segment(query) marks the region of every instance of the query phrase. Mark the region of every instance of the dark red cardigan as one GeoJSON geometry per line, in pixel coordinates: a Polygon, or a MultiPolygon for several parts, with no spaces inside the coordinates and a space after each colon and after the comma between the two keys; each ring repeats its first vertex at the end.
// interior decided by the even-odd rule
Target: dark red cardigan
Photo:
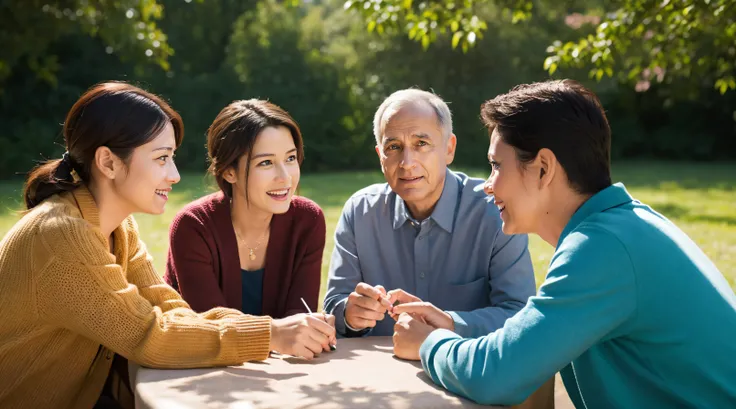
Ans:
{"type": "MultiPolygon", "coordinates": [[[[240,310],[242,305],[241,271],[236,239],[231,220],[230,202],[221,191],[199,199],[187,205],[176,216],[170,228],[170,242],[165,278],[166,282],[178,291],[196,312],[203,312],[219,305],[240,310]]],[[[290,208],[286,213],[273,216],[267,250],[263,284],[262,314],[279,318],[307,311],[299,298],[303,297],[313,311],[317,311],[318,296],[320,287],[322,257],[325,244],[326,225],[323,212],[316,203],[306,198],[294,196],[290,208]]]]}

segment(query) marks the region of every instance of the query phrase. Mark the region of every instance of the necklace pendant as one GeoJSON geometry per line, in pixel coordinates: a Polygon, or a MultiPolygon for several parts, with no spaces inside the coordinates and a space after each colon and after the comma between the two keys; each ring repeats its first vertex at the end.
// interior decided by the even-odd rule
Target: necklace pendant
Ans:
{"type": "Polygon", "coordinates": [[[251,260],[255,260],[256,258],[256,256],[253,249],[249,249],[249,259],[251,260]]]}

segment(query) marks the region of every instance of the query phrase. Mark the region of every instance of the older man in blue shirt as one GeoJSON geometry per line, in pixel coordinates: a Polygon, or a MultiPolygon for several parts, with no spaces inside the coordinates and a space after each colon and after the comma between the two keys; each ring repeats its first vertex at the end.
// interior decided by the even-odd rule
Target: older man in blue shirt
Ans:
{"type": "Polygon", "coordinates": [[[346,203],[337,226],[324,309],[335,316],[337,333],[343,336],[392,335],[394,322],[385,318],[394,302],[427,301],[449,312],[453,318],[457,334],[494,331],[523,307],[536,290],[526,235],[509,236],[502,232],[499,211],[482,189],[484,181],[447,169],[453,161],[457,139],[452,132],[451,114],[447,104],[434,94],[416,89],[396,91],[384,101],[375,114],[374,130],[381,167],[387,183],[369,186],[355,193],[346,203]]]}

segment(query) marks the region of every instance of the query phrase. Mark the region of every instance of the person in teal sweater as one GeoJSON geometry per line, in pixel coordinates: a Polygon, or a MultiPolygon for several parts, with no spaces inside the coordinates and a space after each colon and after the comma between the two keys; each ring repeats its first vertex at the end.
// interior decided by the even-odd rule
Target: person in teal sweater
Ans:
{"type": "MultiPolygon", "coordinates": [[[[500,210],[505,234],[535,233],[556,248],[544,282],[525,307],[501,328],[488,334],[480,331],[465,339],[454,333],[452,316],[427,303],[408,303],[391,308],[392,317],[398,317],[394,335],[394,353],[404,359],[419,359],[431,380],[453,392],[485,404],[518,404],[558,371],[576,408],[736,408],[736,296],[716,266],[686,234],[661,214],[630,196],[623,184],[610,182],[610,127],[597,96],[575,81],[562,80],[520,86],[483,104],[481,115],[492,136],[488,155],[493,170],[484,187],[500,210]]],[[[473,328],[474,314],[465,312],[462,317],[473,328]]]]}

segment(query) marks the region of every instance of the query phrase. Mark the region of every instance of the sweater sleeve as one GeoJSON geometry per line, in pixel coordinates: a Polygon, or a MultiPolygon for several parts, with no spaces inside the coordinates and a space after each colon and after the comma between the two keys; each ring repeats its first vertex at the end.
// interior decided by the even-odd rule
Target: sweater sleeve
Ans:
{"type": "Polygon", "coordinates": [[[227,305],[224,295],[218,284],[218,276],[215,270],[214,256],[206,238],[210,234],[203,223],[193,214],[185,212],[177,215],[170,228],[170,243],[167,264],[166,279],[171,284],[176,283],[176,288],[187,303],[197,312],[203,312],[215,307],[221,307],[227,305]]]}
{"type": "Polygon", "coordinates": [[[81,219],[66,220],[58,218],[51,221],[37,233],[36,242],[48,256],[36,284],[36,308],[41,319],[49,323],[69,330],[96,341],[130,360],[145,366],[160,368],[186,368],[234,365],[253,360],[264,360],[269,354],[271,318],[231,314],[232,310],[219,308],[198,314],[187,308],[164,308],[152,305],[136,286],[127,281],[121,266],[115,263],[115,257],[107,251],[105,239],[100,232],[81,219]]]}
{"type": "Polygon", "coordinates": [[[313,312],[318,312],[318,300],[321,281],[321,269],[325,240],[326,228],[324,214],[320,208],[313,204],[304,217],[311,218],[310,223],[305,223],[306,233],[300,237],[303,241],[306,248],[304,256],[295,264],[287,298],[286,316],[306,312],[301,300],[302,296],[313,312]]]}
{"type": "Polygon", "coordinates": [[[433,381],[454,392],[483,404],[498,404],[511,405],[520,403],[557,372],[604,338],[616,336],[635,315],[636,303],[636,287],[633,268],[626,249],[616,237],[602,229],[589,227],[570,234],[553,257],[548,275],[537,295],[530,298],[528,304],[498,330],[476,339],[464,339],[448,330],[434,330],[420,348],[421,364],[433,381]]]}

